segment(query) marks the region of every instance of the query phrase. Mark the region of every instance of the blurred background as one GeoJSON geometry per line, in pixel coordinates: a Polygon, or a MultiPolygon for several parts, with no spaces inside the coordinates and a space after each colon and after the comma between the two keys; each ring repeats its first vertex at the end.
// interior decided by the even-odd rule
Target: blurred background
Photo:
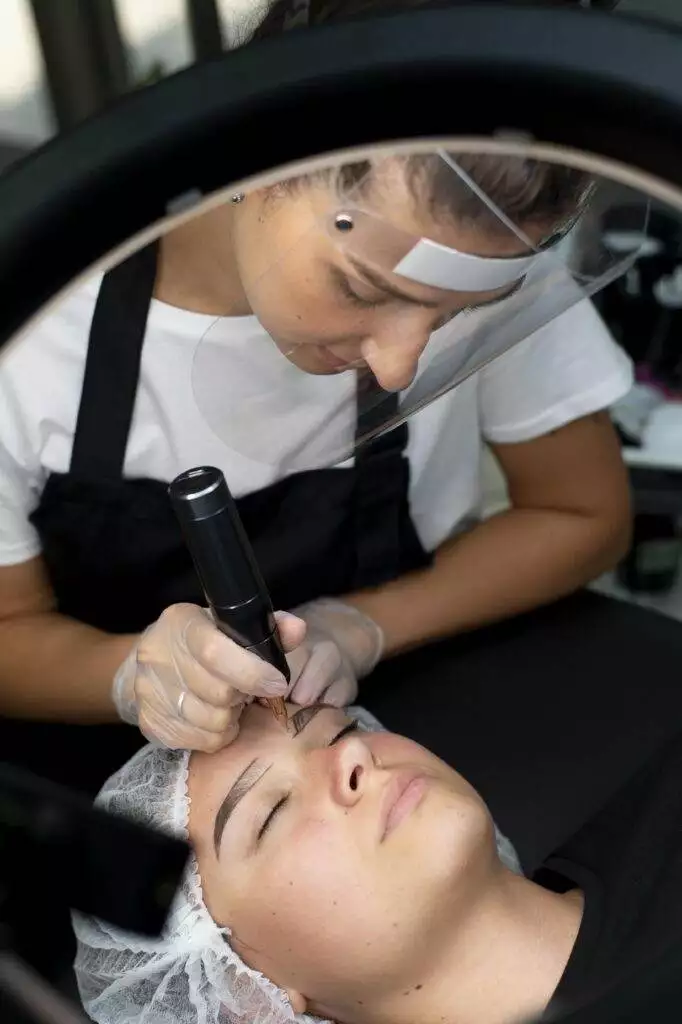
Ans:
{"type": "MultiPolygon", "coordinates": [[[[245,40],[266,4],[266,0],[0,0],[0,172],[59,131],[69,128],[129,89],[140,88],[195,61],[209,58],[245,40]]],[[[668,211],[655,210],[650,220],[647,255],[629,275],[598,296],[598,304],[612,331],[636,364],[638,380],[631,394],[613,412],[631,474],[635,504],[635,535],[632,551],[618,570],[597,582],[594,587],[682,619],[682,357],[682,221],[668,211]]],[[[640,14],[682,24],[682,0],[619,0],[613,15],[640,14]]],[[[491,458],[482,467],[486,508],[489,512],[505,506],[504,483],[491,458]]],[[[602,226],[605,245],[617,244],[619,232],[628,231],[630,211],[625,207],[602,226]]],[[[615,0],[593,0],[593,6],[613,6],[615,0]]]]}
{"type": "Polygon", "coordinates": [[[237,43],[264,4],[260,0],[123,0],[3,0],[0,4],[0,160],[2,167],[20,153],[48,139],[55,132],[102,105],[108,97],[180,69],[194,61],[237,43]]]}
{"type": "MultiPolygon", "coordinates": [[[[108,96],[177,70],[200,58],[238,43],[265,5],[267,0],[56,0],[2,0],[0,7],[0,166],[4,166],[16,155],[44,141],[62,127],[105,102],[108,96]]],[[[678,0],[619,0],[617,12],[638,12],[682,23],[682,3],[678,0]]]]}

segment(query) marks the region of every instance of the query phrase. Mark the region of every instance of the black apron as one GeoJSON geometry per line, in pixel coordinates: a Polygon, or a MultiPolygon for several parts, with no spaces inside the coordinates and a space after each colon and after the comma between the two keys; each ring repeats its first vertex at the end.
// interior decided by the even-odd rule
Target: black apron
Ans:
{"type": "MultiPolygon", "coordinates": [[[[69,472],[50,475],[32,520],[40,535],[43,551],[60,612],[110,633],[135,633],[149,626],[168,605],[179,602],[203,603],[202,592],[167,495],[168,481],[123,478],[123,467],[135,402],[146,323],[156,275],[157,245],[140,251],[104,276],[91,325],[85,373],[69,472]]],[[[360,449],[353,467],[297,473],[238,500],[239,510],[276,608],[286,609],[320,596],[337,595],[385,582],[429,562],[410,518],[408,502],[409,466],[405,453],[407,426],[402,426],[360,449]]],[[[105,727],[8,723],[9,740],[3,755],[53,779],[93,794],[143,741],[136,729],[121,725],[105,727]]],[[[358,388],[358,431],[371,427],[371,386],[365,379],[358,388]]]]}

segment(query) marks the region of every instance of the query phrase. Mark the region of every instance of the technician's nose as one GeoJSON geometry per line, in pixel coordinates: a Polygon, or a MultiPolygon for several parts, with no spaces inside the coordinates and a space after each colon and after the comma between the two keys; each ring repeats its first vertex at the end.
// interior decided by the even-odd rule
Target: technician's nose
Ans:
{"type": "Polygon", "coordinates": [[[332,795],[335,801],[346,807],[354,806],[363,796],[373,764],[371,753],[365,744],[356,736],[351,735],[331,748],[332,760],[331,772],[332,780],[332,795]]]}
{"type": "Polygon", "coordinates": [[[362,344],[362,355],[380,386],[387,391],[398,391],[408,387],[416,375],[419,359],[429,340],[430,332],[412,332],[410,337],[395,335],[385,341],[377,336],[370,337],[362,344]]]}

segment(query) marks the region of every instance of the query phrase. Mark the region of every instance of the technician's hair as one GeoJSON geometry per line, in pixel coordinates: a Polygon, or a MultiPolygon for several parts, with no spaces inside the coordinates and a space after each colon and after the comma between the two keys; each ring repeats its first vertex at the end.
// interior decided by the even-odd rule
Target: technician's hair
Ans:
{"type": "MultiPolygon", "coordinates": [[[[458,165],[503,213],[517,225],[546,225],[553,228],[575,217],[587,201],[593,184],[588,174],[575,169],[516,156],[505,157],[480,154],[452,154],[458,165]]],[[[453,6],[456,0],[341,0],[275,0],[250,36],[249,42],[257,42],[302,27],[295,15],[307,5],[307,26],[348,22],[389,15],[416,8],[433,9],[453,6]]],[[[478,223],[493,231],[505,230],[497,217],[468,187],[457,187],[454,173],[437,154],[405,156],[406,172],[415,200],[425,203],[430,214],[478,223]]],[[[290,189],[300,187],[312,178],[328,180],[332,177],[344,192],[371,184],[370,164],[367,160],[347,164],[335,171],[297,177],[286,183],[290,189]]],[[[535,0],[535,6],[577,6],[580,0],[535,0]]],[[[506,0],[511,4],[518,2],[527,6],[530,0],[506,0]]]]}

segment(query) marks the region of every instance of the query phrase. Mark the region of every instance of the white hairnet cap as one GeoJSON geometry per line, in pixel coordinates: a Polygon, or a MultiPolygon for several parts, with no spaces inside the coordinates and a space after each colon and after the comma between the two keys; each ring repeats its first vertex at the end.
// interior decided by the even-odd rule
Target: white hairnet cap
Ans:
{"type": "MultiPolygon", "coordinates": [[[[97,1024],[282,1024],[293,1021],[313,1023],[313,1017],[294,1014],[285,992],[243,962],[229,944],[229,929],[217,926],[205,907],[196,859],[192,856],[161,939],[151,940],[118,929],[98,920],[74,913],[73,919],[78,945],[75,969],[84,1009],[97,1024]]],[[[188,840],[189,797],[187,789],[189,752],[149,746],[142,749],[107,782],[96,802],[105,809],[188,840]]],[[[498,831],[498,848],[502,861],[513,870],[521,871],[512,846],[498,831]]],[[[348,712],[367,730],[381,730],[380,724],[363,709],[350,708],[348,712]]]]}

